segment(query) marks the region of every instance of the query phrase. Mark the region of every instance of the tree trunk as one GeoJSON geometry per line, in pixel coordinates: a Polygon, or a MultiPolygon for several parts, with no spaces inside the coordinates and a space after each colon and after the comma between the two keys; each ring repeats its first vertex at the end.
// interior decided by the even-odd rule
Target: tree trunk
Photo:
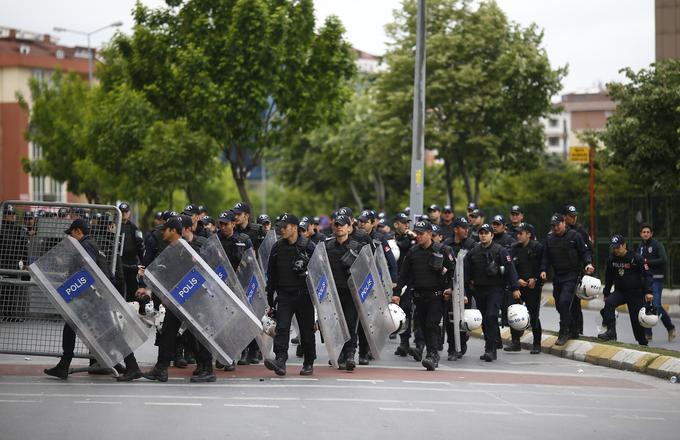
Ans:
{"type": "Polygon", "coordinates": [[[353,182],[350,182],[350,187],[355,203],[357,204],[358,210],[362,210],[363,208],[363,203],[359,194],[353,182]]]}
{"type": "Polygon", "coordinates": [[[448,204],[453,207],[455,203],[453,196],[453,181],[450,162],[448,158],[444,158],[444,163],[445,175],[447,195],[448,200],[448,204]]]}
{"type": "Polygon", "coordinates": [[[384,211],[385,199],[385,190],[384,181],[382,177],[381,173],[376,173],[375,180],[374,184],[376,192],[377,209],[380,211],[384,211]]]}
{"type": "Polygon", "coordinates": [[[480,176],[475,176],[474,178],[475,184],[474,201],[477,205],[479,203],[480,189],[480,180],[481,180],[480,176]]]}
{"type": "Polygon", "coordinates": [[[152,217],[155,205],[158,204],[154,201],[150,201],[147,205],[146,209],[142,215],[141,222],[143,224],[137,226],[147,229],[150,229],[152,224],[152,217]]]}
{"type": "Polygon", "coordinates": [[[239,192],[240,197],[241,201],[246,203],[251,204],[249,198],[245,182],[247,173],[245,169],[237,164],[230,162],[233,177],[239,192]]]}
{"type": "Polygon", "coordinates": [[[470,177],[466,168],[464,162],[463,158],[457,155],[457,159],[459,170],[463,179],[464,184],[468,201],[469,203],[474,201],[471,184],[470,177]]]}

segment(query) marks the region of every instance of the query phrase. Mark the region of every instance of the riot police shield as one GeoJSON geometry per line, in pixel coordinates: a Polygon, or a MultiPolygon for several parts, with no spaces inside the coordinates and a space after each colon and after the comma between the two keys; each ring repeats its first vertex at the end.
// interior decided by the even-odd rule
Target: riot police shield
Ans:
{"type": "Polygon", "coordinates": [[[217,234],[212,234],[207,240],[200,250],[200,256],[213,270],[218,276],[231,290],[241,301],[245,296],[243,288],[226,254],[217,234]]]}
{"type": "Polygon", "coordinates": [[[146,341],[149,336],[147,328],[128,305],[107,277],[75,238],[68,236],[30,265],[28,269],[33,279],[50,300],[69,326],[74,330],[101,366],[111,369],[146,341]]]}
{"type": "Polygon", "coordinates": [[[388,300],[388,302],[392,295],[392,287],[393,281],[391,278],[387,261],[384,251],[381,245],[379,243],[374,252],[375,261],[380,281],[380,284],[384,291],[388,300]]]}
{"type": "Polygon", "coordinates": [[[344,345],[350,338],[349,332],[335,284],[324,243],[319,243],[316,248],[308,264],[308,272],[306,280],[311,298],[317,313],[319,327],[322,335],[323,341],[328,353],[330,361],[334,367],[338,368],[337,361],[344,345]]]}
{"type": "Polygon", "coordinates": [[[372,354],[376,359],[380,359],[380,354],[388,339],[391,325],[387,325],[392,319],[388,306],[388,301],[380,282],[378,273],[370,246],[364,246],[350,269],[349,283],[352,296],[372,354]]]}
{"type": "Polygon", "coordinates": [[[145,278],[166,307],[180,319],[186,323],[194,336],[223,363],[230,364],[262,329],[260,321],[238,298],[186,241],[180,239],[175,243],[167,246],[145,270],[145,278]]]}
{"type": "Polygon", "coordinates": [[[464,301],[464,258],[468,251],[462,248],[458,253],[456,259],[456,266],[453,279],[452,298],[452,319],[454,334],[454,344],[456,353],[461,353],[462,349],[461,334],[465,306],[464,301]]]}
{"type": "Polygon", "coordinates": [[[277,240],[276,234],[274,230],[270,230],[266,235],[260,246],[258,250],[258,259],[260,263],[260,266],[266,277],[269,257],[273,246],[277,240]]]}
{"type": "MultiPolygon", "coordinates": [[[[236,275],[243,289],[243,295],[242,300],[258,318],[262,319],[266,312],[268,305],[266,293],[265,289],[266,285],[264,274],[260,266],[254,249],[250,248],[244,252],[242,259],[236,271],[236,275]]],[[[267,334],[261,333],[255,338],[263,356],[269,358],[273,357],[273,338],[267,334]]]]}

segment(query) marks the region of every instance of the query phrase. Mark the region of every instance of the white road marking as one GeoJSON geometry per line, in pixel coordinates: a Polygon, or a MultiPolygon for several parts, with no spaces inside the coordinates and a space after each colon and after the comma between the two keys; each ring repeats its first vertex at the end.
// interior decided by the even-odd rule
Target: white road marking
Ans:
{"type": "Polygon", "coordinates": [[[472,410],[466,410],[462,412],[474,414],[496,415],[515,415],[511,412],[501,411],[492,411],[472,410]]]}
{"type": "Polygon", "coordinates": [[[256,408],[280,408],[280,406],[276,405],[270,405],[250,404],[224,404],[225,407],[235,407],[256,408]]]}
{"type": "Polygon", "coordinates": [[[4,400],[0,400],[0,403],[41,403],[44,401],[38,400],[20,400],[6,399],[4,400]]]}
{"type": "Polygon", "coordinates": [[[270,378],[271,381],[317,381],[320,379],[316,378],[270,378]]]}
{"type": "MultiPolygon", "coordinates": [[[[201,406],[204,404],[200,403],[196,403],[174,402],[144,402],[144,405],[151,406],[201,406]]],[[[158,396],[153,396],[156,397],[158,396]]]]}
{"type": "Polygon", "coordinates": [[[543,416],[550,417],[548,416],[563,417],[577,417],[586,418],[587,416],[588,415],[581,414],[561,413],[531,413],[535,416],[543,416]]]}
{"type": "Polygon", "coordinates": [[[319,398],[304,398],[305,401],[330,402],[347,402],[370,403],[392,403],[396,404],[403,403],[409,403],[405,400],[383,399],[373,399],[351,398],[344,398],[322,397],[319,398]]]}
{"type": "Polygon", "coordinates": [[[451,385],[451,383],[450,382],[436,381],[417,381],[403,380],[402,383],[415,384],[430,384],[435,385],[433,384],[447,385],[451,385]]]}
{"type": "Polygon", "coordinates": [[[372,384],[379,383],[383,383],[384,381],[385,380],[380,380],[362,379],[336,379],[336,381],[341,382],[348,382],[367,383],[374,383],[372,384]]]}
{"type": "Polygon", "coordinates": [[[85,400],[83,401],[74,401],[75,404],[104,404],[117,405],[122,404],[122,402],[116,401],[99,401],[85,400]]]}
{"type": "Polygon", "coordinates": [[[262,400],[293,401],[299,401],[302,400],[298,397],[281,397],[277,396],[265,397],[252,397],[238,396],[236,397],[221,397],[221,399],[228,400],[262,400]]]}
{"type": "Polygon", "coordinates": [[[617,414],[617,415],[612,416],[612,418],[620,419],[635,420],[640,420],[659,421],[665,421],[666,419],[667,418],[659,417],[642,416],[634,415],[621,415],[617,414]]]}
{"type": "Polygon", "coordinates": [[[419,408],[398,408],[382,407],[377,408],[382,411],[406,412],[435,412],[435,410],[433,409],[419,408]]]}

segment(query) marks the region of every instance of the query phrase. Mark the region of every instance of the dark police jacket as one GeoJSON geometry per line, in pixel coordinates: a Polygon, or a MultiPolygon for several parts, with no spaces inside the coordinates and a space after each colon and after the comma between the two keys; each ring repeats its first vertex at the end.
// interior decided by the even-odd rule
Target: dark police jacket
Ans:
{"type": "Polygon", "coordinates": [[[415,290],[416,294],[421,293],[425,294],[442,291],[452,286],[452,280],[455,270],[455,261],[453,255],[447,251],[446,247],[440,243],[433,242],[428,248],[424,248],[418,244],[412,246],[403,261],[397,285],[393,291],[394,296],[400,296],[404,285],[415,290]],[[433,268],[433,261],[438,258],[442,260],[440,269],[433,268]]]}
{"type": "Polygon", "coordinates": [[[218,237],[229,260],[233,268],[237,269],[246,250],[252,248],[253,244],[248,235],[242,234],[238,232],[234,231],[234,233],[229,237],[223,236],[225,235],[220,231],[218,237]]]}
{"type": "Polygon", "coordinates": [[[306,271],[302,272],[297,272],[293,269],[296,263],[306,266],[314,251],[315,247],[313,242],[299,234],[297,242],[291,245],[286,239],[281,238],[272,246],[267,269],[267,280],[266,289],[270,306],[273,305],[274,292],[295,292],[301,294],[307,294],[306,271]]]}
{"type": "Polygon", "coordinates": [[[79,243],[96,264],[99,267],[109,280],[113,281],[114,277],[111,272],[110,267],[107,263],[106,255],[100,250],[98,245],[89,235],[85,235],[79,242],[79,243]]]}
{"type": "Polygon", "coordinates": [[[406,255],[410,249],[416,242],[407,234],[401,234],[397,232],[395,235],[395,241],[399,249],[400,253],[399,259],[397,261],[398,269],[400,272],[402,265],[403,261],[406,255]]]}
{"type": "Polygon", "coordinates": [[[340,244],[335,237],[331,237],[324,243],[325,244],[330,266],[336,286],[339,294],[346,294],[349,290],[348,278],[350,274],[349,271],[351,264],[346,264],[349,262],[346,258],[343,262],[343,257],[350,256],[349,252],[356,257],[364,245],[350,237],[344,243],[340,244]]]}
{"type": "Polygon", "coordinates": [[[544,243],[544,250],[541,265],[541,270],[546,272],[550,266],[554,269],[553,282],[563,282],[577,279],[584,267],[592,262],[592,256],[591,249],[586,246],[581,235],[572,229],[567,229],[564,234],[558,236],[553,233],[549,234],[544,243]]]}
{"type": "Polygon", "coordinates": [[[478,293],[486,288],[499,288],[509,284],[511,292],[518,289],[518,278],[510,256],[507,250],[497,243],[492,242],[489,247],[485,248],[479,243],[470,251],[466,255],[464,261],[464,275],[467,297],[472,293],[478,293]]]}
{"type": "Polygon", "coordinates": [[[260,224],[249,223],[245,228],[241,228],[237,225],[235,232],[247,235],[251,242],[251,246],[255,248],[257,252],[265,236],[264,229],[260,224]]]}
{"type": "Polygon", "coordinates": [[[498,234],[494,234],[493,241],[494,242],[499,244],[507,249],[511,247],[515,240],[508,234],[504,232],[498,234]]]}
{"type": "Polygon", "coordinates": [[[615,286],[615,290],[632,295],[642,295],[652,292],[652,279],[648,267],[645,263],[643,258],[629,250],[624,257],[609,256],[606,265],[605,284],[603,292],[605,296],[609,296],[612,286],[615,286]]]}
{"type": "Polygon", "coordinates": [[[637,252],[646,262],[654,279],[664,279],[667,256],[664,246],[654,238],[651,238],[647,241],[643,241],[639,246],[637,252]]]}
{"type": "Polygon", "coordinates": [[[374,247],[376,250],[379,245],[381,247],[384,253],[387,263],[390,276],[392,280],[396,280],[398,276],[398,271],[397,262],[393,252],[387,241],[387,239],[384,234],[376,230],[371,231],[370,237],[373,241],[374,247]]]}
{"type": "Polygon", "coordinates": [[[124,234],[123,241],[122,260],[124,265],[128,268],[134,267],[135,270],[138,262],[143,260],[144,254],[144,247],[143,234],[135,224],[130,221],[126,223],[121,223],[121,234],[124,234]]]}
{"type": "Polygon", "coordinates": [[[469,237],[466,238],[460,242],[456,243],[455,240],[455,236],[444,241],[443,244],[450,247],[452,249],[454,258],[457,257],[459,251],[463,249],[464,250],[471,250],[477,243],[469,237]]]}
{"type": "Polygon", "coordinates": [[[514,242],[509,252],[518,275],[519,279],[527,281],[533,277],[536,281],[536,287],[540,286],[542,281],[540,277],[542,256],[543,252],[543,247],[537,240],[530,240],[526,247],[518,242],[514,242]]]}

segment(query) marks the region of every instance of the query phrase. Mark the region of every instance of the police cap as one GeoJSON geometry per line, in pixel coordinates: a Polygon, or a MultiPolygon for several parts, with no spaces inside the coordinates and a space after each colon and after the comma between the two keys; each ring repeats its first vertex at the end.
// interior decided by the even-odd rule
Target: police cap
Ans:
{"type": "Polygon", "coordinates": [[[453,220],[453,227],[458,227],[467,228],[470,226],[468,220],[464,217],[459,217],[453,220]]]}
{"type": "Polygon", "coordinates": [[[416,222],[414,226],[414,231],[417,232],[432,232],[432,226],[430,222],[425,220],[421,220],[417,222],[416,222]]]}
{"type": "Polygon", "coordinates": [[[237,202],[232,209],[232,211],[236,214],[245,213],[250,214],[251,210],[249,204],[244,202],[237,202]]]}
{"type": "Polygon", "coordinates": [[[221,213],[220,214],[218,218],[218,222],[223,223],[233,222],[235,221],[235,217],[234,212],[230,210],[226,210],[221,213]]]}
{"type": "Polygon", "coordinates": [[[441,210],[439,206],[435,204],[433,204],[428,207],[427,212],[430,212],[441,211],[441,210]]]}
{"type": "Polygon", "coordinates": [[[178,216],[173,216],[169,218],[163,226],[163,229],[172,229],[176,231],[177,233],[181,235],[183,226],[183,221],[182,217],[178,216]]]}
{"type": "Polygon", "coordinates": [[[300,223],[299,221],[298,227],[303,231],[307,231],[310,223],[302,221],[300,223]]]}
{"type": "Polygon", "coordinates": [[[195,215],[200,213],[198,205],[190,204],[184,208],[183,214],[188,215],[195,215]]]}
{"type": "Polygon", "coordinates": [[[470,212],[476,209],[477,209],[477,204],[473,202],[470,202],[467,207],[467,211],[470,212]]]}
{"type": "Polygon", "coordinates": [[[284,213],[286,214],[282,215],[279,223],[283,226],[288,224],[299,225],[300,221],[295,215],[288,213],[284,213]]]}
{"type": "Polygon", "coordinates": [[[16,210],[13,205],[9,204],[8,204],[3,207],[3,215],[14,215],[16,214],[16,210]]]}
{"type": "Polygon", "coordinates": [[[448,205],[444,205],[443,209],[442,210],[443,213],[453,213],[453,210],[451,206],[451,205],[446,204],[448,205]]]}
{"type": "Polygon", "coordinates": [[[402,212],[403,213],[398,213],[395,217],[394,221],[397,222],[405,223],[409,223],[410,222],[410,218],[409,217],[406,213],[402,212]]]}
{"type": "Polygon", "coordinates": [[[310,220],[310,223],[313,225],[320,225],[320,217],[316,216],[310,220]]]}
{"type": "Polygon", "coordinates": [[[155,220],[159,220],[163,219],[163,211],[157,211],[154,216],[155,220]]]}
{"type": "Polygon", "coordinates": [[[554,226],[565,221],[564,217],[563,215],[555,212],[551,218],[550,224],[554,226]]]}
{"type": "Polygon", "coordinates": [[[578,212],[575,206],[573,205],[565,205],[563,212],[564,215],[574,216],[578,215],[578,212]]]}
{"type": "Polygon", "coordinates": [[[337,215],[334,222],[335,225],[340,225],[342,226],[351,224],[351,220],[349,216],[345,215],[337,215]]]}
{"type": "Polygon", "coordinates": [[[442,233],[441,227],[435,224],[432,224],[431,227],[433,235],[441,235],[442,233]]]}
{"type": "Polygon", "coordinates": [[[492,224],[498,224],[503,225],[505,224],[505,220],[503,216],[499,214],[500,215],[496,215],[493,217],[492,224]]]}
{"type": "Polygon", "coordinates": [[[266,214],[262,214],[258,216],[257,220],[257,224],[265,225],[266,224],[270,224],[271,222],[271,221],[270,217],[266,214]]]}
{"type": "Polygon", "coordinates": [[[479,232],[484,231],[486,231],[490,233],[493,233],[493,228],[487,223],[483,223],[485,224],[482,224],[479,230],[479,232]]]}
{"type": "Polygon", "coordinates": [[[343,215],[351,218],[353,215],[352,210],[348,207],[342,207],[337,211],[336,215],[341,216],[339,215],[343,215]]]}
{"type": "Polygon", "coordinates": [[[616,235],[613,235],[610,241],[610,248],[613,249],[625,244],[625,237],[619,234],[614,234],[616,235]]]}
{"type": "Polygon", "coordinates": [[[483,217],[485,216],[484,211],[478,208],[475,208],[469,213],[470,217],[483,217]]]}
{"type": "Polygon", "coordinates": [[[130,207],[128,203],[126,202],[121,202],[118,206],[119,210],[122,212],[128,212],[130,211],[130,207]]]}
{"type": "Polygon", "coordinates": [[[522,208],[518,205],[513,205],[510,210],[511,214],[523,214],[523,212],[522,208]]]}
{"type": "Polygon", "coordinates": [[[89,234],[89,224],[87,220],[85,219],[80,218],[73,221],[68,229],[64,231],[66,235],[67,234],[70,234],[73,230],[78,229],[85,235],[89,234]]]}

